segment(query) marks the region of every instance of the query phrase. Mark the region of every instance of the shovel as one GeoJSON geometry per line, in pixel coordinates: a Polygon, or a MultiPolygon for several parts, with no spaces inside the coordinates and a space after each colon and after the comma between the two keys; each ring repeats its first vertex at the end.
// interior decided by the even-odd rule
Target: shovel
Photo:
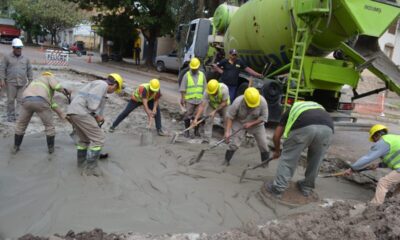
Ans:
{"type": "Polygon", "coordinates": [[[151,127],[153,118],[150,118],[148,124],[147,123],[147,128],[143,131],[140,137],[140,146],[146,146],[152,144],[153,140],[152,132],[151,131],[151,127]]]}
{"type": "MultiPolygon", "coordinates": [[[[345,175],[345,171],[341,171],[339,172],[323,175],[319,176],[322,178],[337,177],[343,176],[345,175]]],[[[368,168],[359,169],[361,170],[355,171],[355,172],[359,173],[364,171],[371,170],[371,169],[367,167],[368,168]]]]}
{"type": "Polygon", "coordinates": [[[239,182],[240,183],[242,182],[244,178],[247,171],[249,170],[253,170],[258,168],[261,167],[268,165],[271,160],[273,160],[273,157],[270,157],[268,160],[264,161],[261,163],[255,166],[246,168],[247,169],[244,169],[240,177],[239,182]]]}
{"type": "Polygon", "coordinates": [[[210,117],[208,116],[203,118],[197,123],[199,124],[195,125],[192,125],[189,127],[180,132],[176,132],[171,140],[171,144],[174,144],[176,141],[179,135],[183,134],[187,131],[188,131],[193,128],[200,124],[200,123],[204,121],[208,118],[210,117]]]}
{"type": "Polygon", "coordinates": [[[195,159],[192,159],[189,163],[189,165],[192,165],[199,162],[204,154],[206,150],[211,150],[218,146],[219,145],[232,137],[244,129],[241,128],[230,135],[229,138],[224,138],[219,141],[210,147],[206,149],[201,150],[200,152],[195,159]]]}

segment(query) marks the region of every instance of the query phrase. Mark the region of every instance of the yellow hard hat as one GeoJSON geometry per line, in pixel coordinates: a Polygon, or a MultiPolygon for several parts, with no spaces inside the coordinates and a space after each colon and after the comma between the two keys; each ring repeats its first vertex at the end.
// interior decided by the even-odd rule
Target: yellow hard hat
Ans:
{"type": "Polygon", "coordinates": [[[152,81],[151,79],[149,83],[150,85],[150,90],[154,92],[158,92],[160,88],[160,84],[158,79],[152,79],[152,81]]]}
{"type": "Polygon", "coordinates": [[[194,70],[199,68],[200,66],[200,60],[198,58],[194,57],[195,58],[192,58],[189,65],[191,69],[195,69],[194,70]]]}
{"type": "Polygon", "coordinates": [[[373,138],[372,138],[374,134],[382,130],[386,130],[386,132],[388,132],[388,128],[385,126],[381,124],[377,124],[373,126],[372,126],[369,132],[369,139],[372,143],[373,142],[373,138]]]}
{"type": "Polygon", "coordinates": [[[219,87],[219,84],[217,80],[213,79],[209,81],[207,85],[206,92],[209,94],[215,94],[217,91],[219,87]]]}
{"type": "Polygon", "coordinates": [[[44,71],[46,72],[42,72],[42,76],[51,76],[51,77],[55,75],[53,73],[49,71],[44,71]]]}
{"type": "Polygon", "coordinates": [[[249,87],[251,88],[247,88],[244,93],[244,99],[248,107],[253,108],[257,107],[260,105],[261,99],[259,91],[255,88],[253,87],[249,87]]]}
{"type": "Polygon", "coordinates": [[[123,79],[119,74],[115,73],[112,73],[108,75],[108,77],[112,77],[118,84],[118,88],[114,91],[117,93],[120,93],[123,87],[123,79]]]}

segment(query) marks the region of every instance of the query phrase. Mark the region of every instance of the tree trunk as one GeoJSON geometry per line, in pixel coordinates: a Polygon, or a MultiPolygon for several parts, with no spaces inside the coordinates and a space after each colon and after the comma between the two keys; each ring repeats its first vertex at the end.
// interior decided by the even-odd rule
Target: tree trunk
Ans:
{"type": "Polygon", "coordinates": [[[196,16],[199,18],[203,18],[204,16],[204,6],[205,8],[204,2],[205,4],[204,0],[198,0],[197,3],[196,16]]]}
{"type": "Polygon", "coordinates": [[[32,44],[33,43],[32,36],[32,32],[33,31],[29,30],[27,32],[27,43],[32,44]]]}
{"type": "Polygon", "coordinates": [[[149,67],[153,66],[153,60],[155,56],[156,52],[155,50],[156,42],[157,38],[156,35],[151,34],[147,40],[148,40],[148,50],[146,58],[146,65],[149,67]]]}

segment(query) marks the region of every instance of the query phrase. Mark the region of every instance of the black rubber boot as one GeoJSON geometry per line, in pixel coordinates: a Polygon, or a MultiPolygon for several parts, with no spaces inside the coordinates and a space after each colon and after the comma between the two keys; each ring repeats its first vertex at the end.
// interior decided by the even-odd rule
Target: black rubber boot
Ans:
{"type": "Polygon", "coordinates": [[[230,161],[232,158],[235,152],[234,150],[227,150],[225,154],[225,161],[224,159],[223,165],[229,166],[230,165],[230,161]]]}
{"type": "Polygon", "coordinates": [[[78,149],[77,152],[77,167],[80,168],[84,168],[86,163],[87,153],[87,149],[78,149]]]}
{"type": "Polygon", "coordinates": [[[194,129],[194,133],[196,137],[201,137],[199,130],[199,127],[201,127],[197,125],[194,129]]]}
{"type": "MultiPolygon", "coordinates": [[[[260,153],[261,155],[261,162],[264,162],[268,160],[269,158],[269,152],[262,152],[260,153]]],[[[264,168],[268,166],[268,163],[264,164],[266,165],[263,165],[264,168]]]]}
{"type": "Polygon", "coordinates": [[[94,176],[98,177],[102,175],[102,173],[100,169],[98,167],[98,162],[100,155],[101,151],[99,150],[95,151],[93,150],[89,150],[87,160],[87,164],[86,164],[84,173],[88,176],[94,176]]]}
{"type": "Polygon", "coordinates": [[[24,135],[19,135],[15,134],[14,139],[14,145],[12,149],[12,153],[15,154],[20,150],[20,146],[22,142],[24,135]]]}
{"type": "MultiPolygon", "coordinates": [[[[190,119],[186,119],[188,120],[184,120],[185,128],[186,129],[190,127],[190,119]]],[[[190,136],[190,135],[189,131],[185,131],[184,133],[184,137],[187,138],[191,137],[190,136]]]]}
{"type": "Polygon", "coordinates": [[[55,136],[46,136],[47,143],[48,149],[48,153],[51,154],[54,152],[54,148],[55,136]]]}

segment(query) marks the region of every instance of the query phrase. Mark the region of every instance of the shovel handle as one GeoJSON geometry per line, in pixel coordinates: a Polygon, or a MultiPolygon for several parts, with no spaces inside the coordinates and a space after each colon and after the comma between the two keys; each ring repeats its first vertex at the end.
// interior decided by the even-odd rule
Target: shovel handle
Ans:
{"type": "Polygon", "coordinates": [[[151,117],[150,117],[147,124],[147,129],[151,129],[153,120],[155,118],[151,117]]]}
{"type": "Polygon", "coordinates": [[[244,129],[242,128],[239,129],[233,133],[228,137],[226,138],[225,136],[224,138],[220,140],[212,146],[208,149],[212,149],[216,147],[222,143],[226,141],[226,140],[231,138],[238,133],[244,129]]]}

